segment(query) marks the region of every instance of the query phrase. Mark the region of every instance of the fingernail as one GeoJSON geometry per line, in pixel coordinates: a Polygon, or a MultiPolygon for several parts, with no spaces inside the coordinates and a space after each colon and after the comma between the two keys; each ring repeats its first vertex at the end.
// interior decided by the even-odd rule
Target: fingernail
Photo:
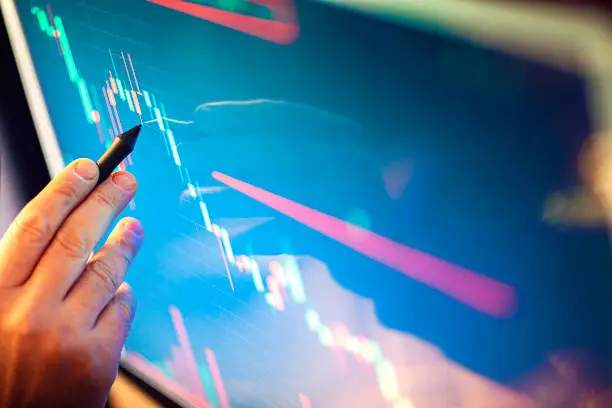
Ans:
{"type": "Polygon", "coordinates": [[[126,227],[131,233],[140,238],[144,235],[144,231],[141,224],[138,221],[134,220],[128,222],[126,227]]]}
{"type": "Polygon", "coordinates": [[[98,168],[95,162],[89,159],[79,159],[76,164],[74,168],[76,174],[80,177],[88,181],[95,179],[98,174],[98,168]]]}
{"type": "Polygon", "coordinates": [[[118,172],[112,174],[112,181],[124,191],[131,191],[135,188],[136,184],[136,180],[130,173],[124,172],[118,172]]]}

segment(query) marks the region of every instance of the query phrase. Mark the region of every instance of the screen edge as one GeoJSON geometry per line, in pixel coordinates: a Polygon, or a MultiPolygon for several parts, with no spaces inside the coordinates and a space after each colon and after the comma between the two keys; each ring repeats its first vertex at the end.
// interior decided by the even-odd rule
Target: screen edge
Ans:
{"type": "Polygon", "coordinates": [[[29,49],[19,14],[13,0],[0,0],[0,11],[3,17],[16,63],[33,121],[48,169],[51,177],[55,177],[65,166],[64,160],[60,150],[59,143],[42,91],[40,84],[29,49]]]}

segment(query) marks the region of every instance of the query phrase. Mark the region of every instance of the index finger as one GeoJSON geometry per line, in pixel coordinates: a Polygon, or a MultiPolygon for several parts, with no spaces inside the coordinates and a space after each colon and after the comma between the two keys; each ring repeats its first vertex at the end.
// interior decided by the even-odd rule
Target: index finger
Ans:
{"type": "Polygon", "coordinates": [[[36,264],[57,231],[71,212],[94,188],[99,174],[98,166],[90,159],[79,159],[72,163],[59,173],[17,216],[0,242],[0,287],[12,287],[19,286],[26,282],[36,264]]]}
{"type": "Polygon", "coordinates": [[[582,150],[580,160],[580,172],[582,176],[592,189],[604,203],[608,212],[612,209],[612,133],[598,133],[588,140],[582,150]]]}

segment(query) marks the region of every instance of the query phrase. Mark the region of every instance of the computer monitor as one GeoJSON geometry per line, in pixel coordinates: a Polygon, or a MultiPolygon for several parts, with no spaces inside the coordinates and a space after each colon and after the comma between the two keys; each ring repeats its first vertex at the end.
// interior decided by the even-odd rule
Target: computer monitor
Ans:
{"type": "Polygon", "coordinates": [[[548,399],[587,398],[611,383],[605,370],[584,370],[587,355],[600,362],[610,361],[611,262],[605,219],[578,172],[579,154],[587,139],[610,125],[604,80],[576,55],[585,24],[512,12],[490,2],[297,1],[73,0],[0,1],[45,156],[52,175],[78,156],[97,158],[118,134],[137,124],[144,124],[137,149],[120,167],[135,173],[141,187],[125,213],[142,219],[147,240],[127,279],[140,303],[122,365],[182,405],[200,407],[534,407],[548,399]],[[527,37],[537,26],[544,49],[527,37]],[[553,34],[557,23],[568,30],[553,34]]]}

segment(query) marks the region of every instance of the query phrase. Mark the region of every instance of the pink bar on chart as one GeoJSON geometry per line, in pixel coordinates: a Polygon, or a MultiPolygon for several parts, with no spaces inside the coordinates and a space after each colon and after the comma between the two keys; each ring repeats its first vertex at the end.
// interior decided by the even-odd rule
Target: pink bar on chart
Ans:
{"type": "Polygon", "coordinates": [[[206,401],[206,397],[200,377],[196,361],[184,323],[183,318],[179,310],[175,306],[170,306],[169,310],[178,338],[180,347],[185,364],[185,369],[189,379],[188,383],[190,390],[206,401]]]}
{"type": "Polygon", "coordinates": [[[138,97],[136,91],[132,90],[131,91],[131,95],[135,105],[136,112],[140,115],[142,115],[142,113],[139,102],[138,97]]]}
{"type": "MultiPolygon", "coordinates": [[[[115,122],[114,115],[113,111],[110,104],[106,90],[107,88],[104,87],[102,88],[103,92],[102,92],[109,112],[110,120],[111,118],[112,127],[114,131],[114,135],[118,135],[118,130],[115,122]]],[[[113,135],[111,132],[111,140],[113,135]]]]}
{"type": "Polygon", "coordinates": [[[129,62],[131,67],[135,82],[137,88],[137,92],[140,94],[141,92],[138,81],[136,75],[134,67],[132,62],[131,55],[128,53],[127,52],[129,62]]]}
{"type": "Polygon", "coordinates": [[[120,134],[121,133],[123,133],[122,125],[120,119],[117,108],[117,106],[113,106],[113,110],[115,114],[116,119],[120,134]]]}
{"type": "Polygon", "coordinates": [[[106,88],[109,101],[111,105],[111,106],[115,107],[116,105],[116,100],[114,94],[111,89],[106,88]]]}
{"type": "Polygon", "coordinates": [[[116,94],[118,94],[118,90],[115,79],[114,78],[110,72],[109,70],[109,75],[110,83],[112,91],[116,94]]]}
{"type": "Polygon", "coordinates": [[[133,86],[130,73],[128,68],[126,60],[123,52],[121,53],[125,68],[128,79],[130,84],[130,88],[133,89],[133,86]]]}
{"type": "Polygon", "coordinates": [[[146,0],[152,3],[158,4],[202,19],[252,35],[281,44],[290,44],[298,37],[299,29],[295,16],[294,7],[292,3],[286,4],[277,3],[278,6],[286,5],[290,7],[277,7],[273,10],[273,15],[282,15],[284,20],[287,20],[291,22],[262,19],[228,11],[202,4],[196,4],[192,2],[181,0],[146,0]]]}
{"type": "Polygon", "coordinates": [[[180,348],[175,346],[176,347],[172,347],[172,362],[171,364],[174,371],[175,376],[179,383],[184,384],[189,384],[189,380],[188,369],[187,371],[184,357],[180,348]]]}
{"type": "Polygon", "coordinates": [[[277,277],[273,275],[268,275],[266,278],[266,285],[274,300],[274,304],[272,305],[276,310],[281,311],[285,311],[285,306],[282,294],[281,294],[279,282],[277,277]]]}
{"type": "Polygon", "coordinates": [[[215,356],[212,350],[208,349],[204,349],[210,371],[212,376],[214,385],[217,392],[219,403],[221,408],[230,408],[229,400],[225,389],[219,367],[215,356]]]}
{"type": "Polygon", "coordinates": [[[306,396],[304,394],[300,393],[298,396],[300,404],[300,408],[311,408],[311,403],[310,399],[306,396]]]}

